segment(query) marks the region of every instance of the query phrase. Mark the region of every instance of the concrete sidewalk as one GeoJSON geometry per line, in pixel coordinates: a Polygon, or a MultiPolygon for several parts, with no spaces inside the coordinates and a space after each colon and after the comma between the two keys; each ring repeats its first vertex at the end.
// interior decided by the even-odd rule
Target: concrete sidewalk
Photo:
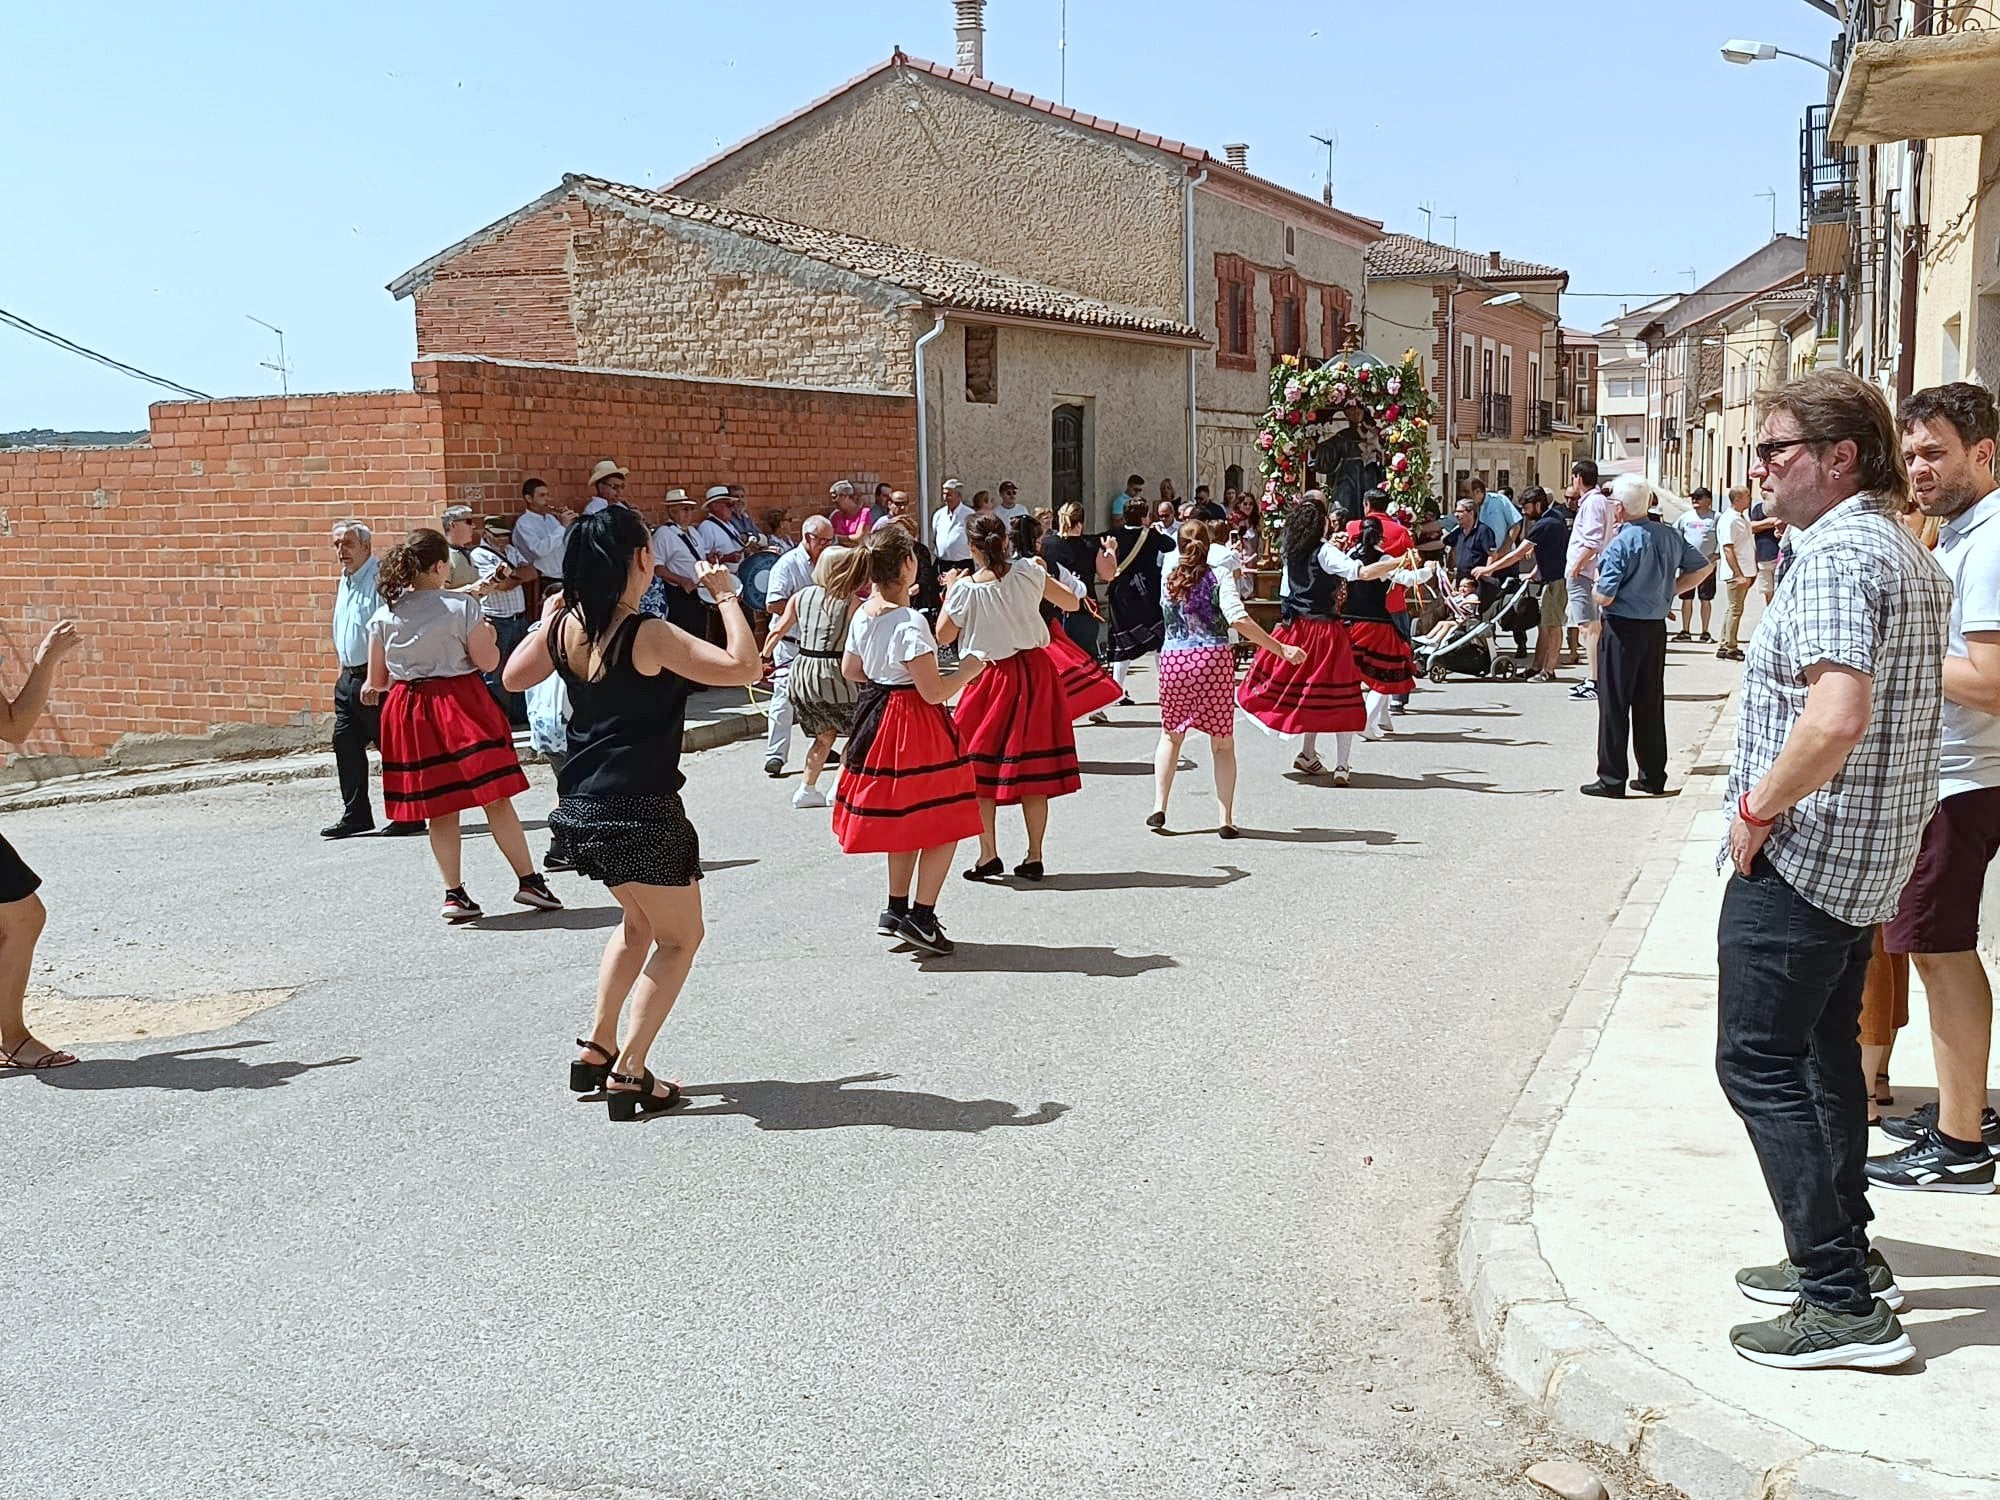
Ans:
{"type": "MultiPolygon", "coordinates": [[[[1876,1192],[1874,1232],[1909,1299],[1902,1316],[1920,1357],[1897,1372],[1777,1372],[1738,1358],[1726,1340],[1730,1325],[1769,1315],[1734,1291],[1734,1269],[1782,1257],[1781,1234],[1749,1144],[1714,1077],[1716,919],[1725,882],[1713,865],[1725,824],[1720,803],[1735,729],[1732,704],[1690,767],[1677,832],[1649,857],[1545,1057],[1481,1171],[1463,1216],[1458,1258],[1482,1341],[1509,1378],[1542,1404],[1556,1427],[1636,1456],[1645,1472],[1699,1500],[2000,1500],[2000,1198],[1876,1192]]],[[[1896,1113],[1936,1096],[1921,993],[1893,1061],[1896,1113]]]]}
{"type": "MultiPolygon", "coordinates": [[[[330,745],[303,752],[216,760],[195,760],[138,768],[99,770],[0,787],[0,811],[17,811],[210,789],[245,783],[276,783],[335,776],[335,767],[330,745]]],[[[764,733],[766,693],[760,688],[753,702],[742,688],[700,690],[690,695],[683,740],[683,753],[707,749],[764,733]]],[[[519,729],[513,738],[523,762],[541,758],[529,747],[527,731],[519,729]]],[[[379,791],[379,758],[371,751],[371,796],[379,791]]]]}

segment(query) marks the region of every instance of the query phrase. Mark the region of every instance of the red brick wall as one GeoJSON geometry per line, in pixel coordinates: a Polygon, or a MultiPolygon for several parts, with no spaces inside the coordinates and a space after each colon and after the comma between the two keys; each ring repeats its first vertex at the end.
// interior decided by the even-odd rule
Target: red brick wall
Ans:
{"type": "Polygon", "coordinates": [[[665,486],[743,481],[758,501],[819,499],[836,476],[908,484],[915,468],[912,400],[456,361],[415,364],[415,391],[155,405],[146,448],[0,451],[0,675],[16,690],[34,649],[54,619],[76,617],[87,644],[66,662],[45,720],[22,751],[0,762],[17,777],[55,773],[116,751],[121,764],[323,741],[316,719],[330,711],[331,524],[349,516],[366,522],[382,547],[458,498],[477,498],[497,513],[516,513],[520,478],[536,472],[578,502],[590,463],[607,454],[629,466],[639,507],[654,520],[665,486]]]}
{"type": "Polygon", "coordinates": [[[488,243],[460,254],[414,295],[418,356],[457,353],[558,363],[575,363],[579,357],[572,315],[567,262],[572,231],[588,227],[589,207],[574,199],[565,199],[517,224],[488,243]]]}

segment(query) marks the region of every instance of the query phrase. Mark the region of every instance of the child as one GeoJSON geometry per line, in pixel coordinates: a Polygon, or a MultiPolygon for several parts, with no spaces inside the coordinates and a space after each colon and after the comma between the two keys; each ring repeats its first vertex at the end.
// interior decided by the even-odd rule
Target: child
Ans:
{"type": "Polygon", "coordinates": [[[914,544],[908,532],[898,527],[871,531],[867,543],[872,596],[855,614],[846,636],[842,673],[861,687],[836,793],[832,827],[844,853],[887,853],[889,900],[878,921],[878,934],[897,937],[926,954],[946,955],[955,949],[936,919],[935,905],[960,841],[982,831],[973,775],[944,704],[984,669],[984,659],[969,654],[955,672],[939,673],[936,640],[926,619],[908,604],[918,569],[914,544]]]}

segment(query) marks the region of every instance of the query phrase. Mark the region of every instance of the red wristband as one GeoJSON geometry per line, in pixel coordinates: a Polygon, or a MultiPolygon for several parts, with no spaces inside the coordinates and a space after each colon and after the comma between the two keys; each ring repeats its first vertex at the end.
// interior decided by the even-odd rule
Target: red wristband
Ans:
{"type": "Polygon", "coordinates": [[[1739,817],[1753,828],[1768,828],[1774,825],[1776,818],[1759,818],[1750,811],[1747,791],[1740,794],[1737,810],[1739,817]]]}

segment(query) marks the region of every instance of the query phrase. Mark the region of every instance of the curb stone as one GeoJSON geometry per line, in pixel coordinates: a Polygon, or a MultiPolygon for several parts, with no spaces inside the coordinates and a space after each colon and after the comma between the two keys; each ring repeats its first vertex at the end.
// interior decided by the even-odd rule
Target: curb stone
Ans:
{"type": "MultiPolygon", "coordinates": [[[[1944,1475],[1916,1465],[1817,1447],[1777,1424],[1749,1416],[1642,1357],[1590,1314],[1572,1305],[1542,1253],[1534,1226],[1534,1181],[1554,1130],[1598,1043],[1642,937],[1664,897],[1689,830],[1705,803],[1686,798],[1660,838],[1668,853],[1644,858],[1621,905],[1535,1068],[1474,1178],[1461,1210],[1455,1262],[1481,1349],[1501,1375],[1537,1404],[1556,1431],[1632,1456],[1648,1477],[1677,1488],[1691,1500],[2000,1500],[2000,1482],[1944,1475]]],[[[1734,725],[1725,701],[1695,755],[1680,766],[1726,764],[1731,757],[1734,725]]]]}

